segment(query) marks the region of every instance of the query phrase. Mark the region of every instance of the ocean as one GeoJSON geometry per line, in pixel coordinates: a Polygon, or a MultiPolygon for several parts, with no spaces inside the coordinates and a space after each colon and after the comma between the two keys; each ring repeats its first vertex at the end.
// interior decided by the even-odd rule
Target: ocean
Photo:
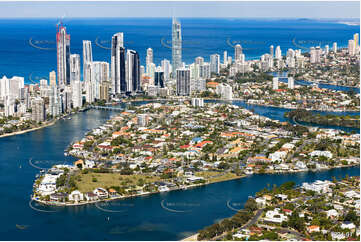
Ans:
{"type": "MultiPolygon", "coordinates": [[[[188,64],[193,62],[195,57],[202,56],[208,61],[211,54],[219,53],[223,63],[223,51],[227,51],[229,55],[234,56],[233,46],[241,43],[246,59],[256,59],[265,53],[269,53],[269,45],[280,45],[283,55],[290,48],[297,49],[302,47],[302,51],[306,51],[309,47],[319,45],[323,48],[327,43],[331,48],[333,42],[337,42],[339,47],[346,46],[349,39],[353,38],[353,33],[360,33],[360,27],[351,25],[313,20],[267,19],[240,19],[180,18],[182,26],[183,48],[183,60],[188,64]]],[[[135,50],[139,53],[142,65],[145,64],[146,49],[152,47],[154,52],[154,61],[158,66],[164,58],[171,60],[171,18],[94,18],[92,19],[64,19],[63,22],[71,36],[71,53],[78,54],[82,57],[82,40],[92,40],[93,57],[94,61],[105,61],[110,62],[110,46],[112,34],[119,32],[124,32],[124,43],[126,48],[135,50]]],[[[2,34],[0,38],[0,78],[4,75],[8,77],[21,76],[25,77],[25,83],[36,82],[43,78],[48,78],[49,71],[56,70],[56,29],[57,19],[0,19],[0,30],[2,34]]]]}

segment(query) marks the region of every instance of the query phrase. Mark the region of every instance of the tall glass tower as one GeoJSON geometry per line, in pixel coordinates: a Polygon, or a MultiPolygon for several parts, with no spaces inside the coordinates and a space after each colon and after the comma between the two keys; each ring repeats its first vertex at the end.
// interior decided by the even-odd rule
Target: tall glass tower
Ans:
{"type": "Polygon", "coordinates": [[[181,29],[181,25],[176,18],[173,17],[172,24],[172,68],[173,78],[177,77],[176,76],[177,71],[176,70],[182,67],[182,42],[181,29]]]}
{"type": "Polygon", "coordinates": [[[61,23],[57,25],[56,43],[57,41],[57,55],[58,83],[61,87],[62,86],[70,84],[70,35],[66,33],[66,29],[61,23]]]}

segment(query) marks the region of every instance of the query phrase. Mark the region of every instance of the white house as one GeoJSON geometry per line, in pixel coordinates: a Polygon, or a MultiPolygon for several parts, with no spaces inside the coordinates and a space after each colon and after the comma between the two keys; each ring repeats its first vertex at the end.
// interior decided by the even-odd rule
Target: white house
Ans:
{"type": "Polygon", "coordinates": [[[72,192],[69,195],[69,201],[73,201],[77,203],[78,202],[84,200],[83,192],[82,194],[80,191],[76,190],[72,192]]]}
{"type": "Polygon", "coordinates": [[[267,211],[265,216],[264,221],[269,222],[277,223],[281,223],[288,220],[287,216],[283,215],[285,214],[280,213],[280,209],[278,208],[273,209],[275,210],[271,210],[267,211]]]}
{"type": "Polygon", "coordinates": [[[272,161],[272,162],[279,161],[283,161],[287,155],[287,152],[283,151],[277,151],[275,152],[270,154],[269,157],[272,161]]]}
{"type": "Polygon", "coordinates": [[[331,152],[329,151],[324,151],[314,150],[316,151],[312,151],[310,154],[311,157],[317,156],[318,157],[323,156],[328,158],[332,158],[333,156],[331,152]]]}
{"type": "Polygon", "coordinates": [[[339,216],[338,212],[334,209],[333,209],[326,211],[326,212],[328,219],[329,217],[333,218],[337,218],[339,216]]]}
{"type": "Polygon", "coordinates": [[[103,199],[108,198],[108,194],[109,195],[107,191],[105,189],[101,188],[98,188],[94,189],[93,193],[97,195],[100,199],[103,199]]]}
{"type": "Polygon", "coordinates": [[[341,225],[341,229],[350,229],[351,230],[356,228],[355,224],[351,222],[343,222],[341,225]]]}
{"type": "Polygon", "coordinates": [[[257,204],[258,205],[264,207],[262,206],[266,206],[266,202],[267,202],[265,198],[261,197],[257,197],[255,200],[255,201],[257,204]]]}

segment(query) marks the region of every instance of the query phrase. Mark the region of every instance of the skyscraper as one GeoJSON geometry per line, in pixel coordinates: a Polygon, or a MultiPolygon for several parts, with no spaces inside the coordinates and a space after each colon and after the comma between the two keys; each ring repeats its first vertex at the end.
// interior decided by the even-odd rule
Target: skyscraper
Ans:
{"type": "Polygon", "coordinates": [[[236,61],[240,60],[240,56],[243,52],[242,51],[242,46],[239,44],[237,44],[237,46],[236,44],[234,48],[235,52],[235,61],[236,61]]]}
{"type": "Polygon", "coordinates": [[[91,41],[87,40],[83,40],[83,81],[89,80],[88,79],[88,77],[86,75],[86,68],[85,68],[87,63],[93,61],[92,54],[92,50],[91,41]]]}
{"type": "Polygon", "coordinates": [[[73,108],[78,108],[82,107],[82,89],[81,82],[79,81],[75,81],[72,86],[72,98],[73,108]]]}
{"type": "Polygon", "coordinates": [[[164,79],[166,83],[168,81],[170,77],[171,69],[170,61],[166,59],[165,59],[161,61],[161,65],[164,72],[164,79]]]}
{"type": "Polygon", "coordinates": [[[329,51],[329,45],[325,45],[325,55],[328,55],[329,51]]]}
{"type": "Polygon", "coordinates": [[[70,84],[70,37],[71,36],[66,33],[66,28],[60,22],[60,25],[57,25],[57,32],[56,36],[57,48],[57,55],[58,83],[61,87],[62,86],[70,84]]]}
{"type": "Polygon", "coordinates": [[[214,54],[210,56],[210,69],[211,73],[214,73],[219,74],[220,72],[220,55],[216,54],[214,54]]]}
{"type": "Polygon", "coordinates": [[[76,81],[80,81],[80,56],[77,54],[74,54],[70,55],[70,83],[72,84],[76,81]]]}
{"type": "Polygon", "coordinates": [[[55,71],[51,71],[49,74],[49,85],[52,86],[56,86],[56,73],[55,71]]]}
{"type": "Polygon", "coordinates": [[[228,65],[228,56],[227,51],[224,51],[223,56],[223,63],[224,65],[228,65]]]}
{"type": "Polygon", "coordinates": [[[189,96],[190,94],[190,70],[188,69],[183,68],[181,69],[177,69],[176,72],[176,92],[178,96],[189,96]]]}
{"type": "Polygon", "coordinates": [[[33,99],[32,102],[31,109],[32,107],[32,120],[36,122],[43,122],[45,119],[45,106],[44,101],[41,97],[37,97],[33,99]]]}
{"type": "Polygon", "coordinates": [[[273,59],[274,53],[274,47],[272,44],[270,47],[270,55],[273,59]]]}
{"type": "Polygon", "coordinates": [[[353,37],[354,37],[354,45],[356,49],[359,45],[359,34],[357,33],[355,33],[353,37]]]}
{"type": "Polygon", "coordinates": [[[335,52],[336,54],[337,50],[337,42],[334,42],[333,45],[333,52],[335,52]]]}
{"type": "Polygon", "coordinates": [[[355,47],[355,41],[351,39],[351,40],[348,41],[348,52],[350,56],[356,55],[355,54],[356,45],[355,47]]]}
{"type": "Polygon", "coordinates": [[[155,70],[154,79],[154,85],[160,87],[160,88],[164,88],[164,72],[161,68],[157,68],[156,72],[155,70]]]}
{"type": "Polygon", "coordinates": [[[126,72],[126,76],[127,92],[130,93],[134,93],[139,92],[141,91],[140,80],[140,65],[139,56],[137,52],[133,50],[132,50],[127,49],[127,56],[126,67],[127,71],[126,72]]]}
{"type": "Polygon", "coordinates": [[[101,90],[100,92],[101,85],[109,81],[109,63],[105,62],[97,61],[93,61],[91,64],[91,77],[92,89],[94,98],[99,100],[101,95],[101,90]]]}
{"type": "Polygon", "coordinates": [[[173,76],[175,79],[176,75],[176,70],[182,67],[182,44],[181,25],[176,18],[173,17],[172,24],[172,64],[173,76]]]}
{"type": "Polygon", "coordinates": [[[153,52],[152,48],[148,48],[147,50],[146,61],[146,72],[149,76],[151,74],[150,65],[152,62],[153,64],[153,52]]]}
{"type": "Polygon", "coordinates": [[[117,94],[124,93],[127,91],[125,67],[125,51],[123,43],[123,33],[117,33],[112,36],[111,56],[111,86],[112,94],[117,94]]]}
{"type": "Polygon", "coordinates": [[[279,60],[282,59],[282,53],[280,47],[281,46],[277,46],[275,52],[275,58],[279,60]]]}

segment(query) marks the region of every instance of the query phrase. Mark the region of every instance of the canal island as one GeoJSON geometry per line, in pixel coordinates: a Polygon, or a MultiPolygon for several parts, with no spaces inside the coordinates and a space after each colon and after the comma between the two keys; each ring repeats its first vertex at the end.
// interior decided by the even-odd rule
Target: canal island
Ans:
{"type": "Polygon", "coordinates": [[[86,204],[183,189],[244,177],[256,173],[274,173],[314,171],[348,166],[359,165],[360,147],[360,135],[333,129],[323,129],[282,122],[257,115],[247,109],[225,102],[205,102],[201,97],[192,99],[163,102],[150,102],[140,105],[131,105],[118,114],[113,116],[103,124],[87,133],[83,138],[69,145],[66,154],[75,157],[73,164],[58,164],[43,172],[34,183],[32,199],[42,203],[61,206],[86,204]]]}

